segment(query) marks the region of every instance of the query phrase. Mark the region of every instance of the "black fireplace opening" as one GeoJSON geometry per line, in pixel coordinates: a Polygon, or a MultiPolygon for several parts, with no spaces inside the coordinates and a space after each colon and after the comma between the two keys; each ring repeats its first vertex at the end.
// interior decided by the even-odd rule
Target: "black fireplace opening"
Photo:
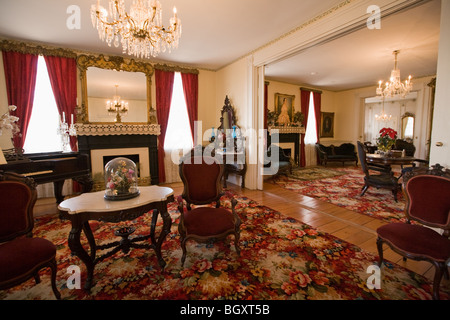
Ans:
{"type": "Polygon", "coordinates": [[[119,156],[117,155],[103,156],[103,167],[105,167],[108,162],[116,158],[121,157],[126,158],[132,161],[136,164],[137,173],[137,177],[139,178],[141,177],[140,172],[139,154],[134,154],[132,155],[121,155],[119,156]]]}

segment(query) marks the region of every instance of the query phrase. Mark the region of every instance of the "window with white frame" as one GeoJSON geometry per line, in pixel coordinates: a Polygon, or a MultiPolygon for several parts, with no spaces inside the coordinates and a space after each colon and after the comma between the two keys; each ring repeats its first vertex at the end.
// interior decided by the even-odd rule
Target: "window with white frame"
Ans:
{"type": "Polygon", "coordinates": [[[174,81],[172,99],[169,116],[165,139],[164,148],[166,150],[173,150],[180,149],[187,150],[193,148],[193,143],[186,103],[183,90],[181,74],[176,71],[174,81]]]}
{"type": "Polygon", "coordinates": [[[178,165],[180,157],[187,152],[193,147],[193,143],[186,103],[183,90],[181,74],[178,72],[175,73],[174,81],[172,99],[169,115],[164,145],[165,155],[164,162],[166,181],[168,183],[180,181],[178,165]]]}
{"type": "Polygon", "coordinates": [[[62,151],[62,145],[60,136],[57,133],[60,119],[49,77],[45,60],[43,56],[39,56],[38,61],[37,74],[32,112],[24,144],[24,149],[25,153],[30,153],[51,152],[62,151]]]}
{"type": "Polygon", "coordinates": [[[315,144],[317,141],[317,131],[315,115],[315,110],[313,93],[311,91],[310,95],[309,106],[307,124],[305,135],[305,144],[315,144]]]}

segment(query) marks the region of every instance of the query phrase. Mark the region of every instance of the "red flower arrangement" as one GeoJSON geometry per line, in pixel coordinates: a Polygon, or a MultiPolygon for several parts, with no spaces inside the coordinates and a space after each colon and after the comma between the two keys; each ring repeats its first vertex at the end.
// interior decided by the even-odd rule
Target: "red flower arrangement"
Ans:
{"type": "Polygon", "coordinates": [[[395,143],[397,138],[397,132],[391,128],[382,128],[379,133],[380,133],[379,137],[377,138],[378,148],[380,150],[386,152],[390,150],[395,143]]]}

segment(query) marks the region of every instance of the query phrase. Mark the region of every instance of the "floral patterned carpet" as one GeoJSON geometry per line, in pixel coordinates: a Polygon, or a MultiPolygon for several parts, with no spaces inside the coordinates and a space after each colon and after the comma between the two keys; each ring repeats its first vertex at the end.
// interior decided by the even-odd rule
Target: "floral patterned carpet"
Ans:
{"type": "MultiPolygon", "coordinates": [[[[305,180],[297,178],[301,175],[302,169],[287,177],[282,175],[276,177],[274,181],[277,184],[289,190],[343,207],[356,212],[389,222],[404,222],[406,218],[404,212],[405,201],[402,192],[397,193],[398,201],[395,202],[392,192],[387,189],[377,189],[370,186],[364,196],[360,196],[364,182],[364,175],[361,168],[353,167],[346,167],[342,168],[333,168],[332,170],[342,174],[340,175],[336,174],[323,177],[319,175],[318,178],[305,180]]],[[[328,171],[332,169],[323,168],[323,171],[328,171]]],[[[308,171],[306,176],[311,175],[308,171]]]]}
{"type": "MultiPolygon", "coordinates": [[[[378,257],[342,240],[313,228],[242,196],[227,191],[222,198],[223,205],[230,208],[230,197],[238,199],[237,211],[243,222],[241,229],[241,257],[237,256],[233,244],[234,238],[230,237],[229,243],[198,244],[190,241],[187,246],[188,253],[185,266],[181,267],[181,252],[177,227],[179,215],[174,202],[168,207],[173,221],[172,229],[162,247],[163,256],[168,265],[161,271],[153,250],[133,249],[127,254],[120,252],[96,265],[94,273],[94,284],[89,295],[84,289],[69,289],[66,284],[70,274],[66,272],[71,265],[80,266],[82,287],[85,279],[85,267],[77,257],[71,255],[66,241],[71,228],[69,221],[62,221],[56,216],[38,217],[34,231],[35,236],[45,237],[57,245],[57,261],[58,265],[57,284],[63,299],[74,300],[223,300],[368,300],[431,299],[431,283],[425,278],[388,261],[381,269],[380,289],[369,289],[367,283],[372,274],[367,269],[374,265],[378,257]]],[[[49,271],[42,270],[40,284],[35,284],[33,279],[11,289],[0,291],[0,300],[15,299],[55,299],[50,286],[49,271]]],[[[95,238],[102,244],[118,240],[113,234],[114,229],[131,223],[138,228],[136,233],[148,234],[151,221],[150,215],[145,215],[133,221],[119,224],[90,222],[95,238]]],[[[450,288],[441,288],[441,299],[449,299],[450,288]]],[[[158,220],[157,231],[163,223],[158,220]]]]}

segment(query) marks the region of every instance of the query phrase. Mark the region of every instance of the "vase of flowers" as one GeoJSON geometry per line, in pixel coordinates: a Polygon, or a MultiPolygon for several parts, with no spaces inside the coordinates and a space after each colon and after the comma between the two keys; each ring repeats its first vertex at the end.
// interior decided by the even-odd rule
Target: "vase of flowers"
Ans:
{"type": "Polygon", "coordinates": [[[133,198],[139,195],[139,190],[137,184],[138,178],[137,180],[136,166],[134,162],[127,158],[119,157],[108,162],[105,167],[105,182],[106,186],[105,191],[105,199],[112,200],[121,200],[133,198]]]}
{"type": "Polygon", "coordinates": [[[385,153],[389,152],[394,145],[396,141],[397,137],[397,132],[391,128],[382,128],[379,133],[379,137],[377,139],[377,144],[378,150],[379,150],[384,153],[385,153]]]}
{"type": "Polygon", "coordinates": [[[8,112],[4,113],[0,118],[0,135],[2,135],[2,130],[5,129],[11,130],[13,136],[14,136],[20,133],[20,129],[18,124],[16,123],[19,119],[18,117],[11,115],[10,114],[11,111],[14,111],[18,108],[14,105],[10,105],[8,108],[8,112]]]}

